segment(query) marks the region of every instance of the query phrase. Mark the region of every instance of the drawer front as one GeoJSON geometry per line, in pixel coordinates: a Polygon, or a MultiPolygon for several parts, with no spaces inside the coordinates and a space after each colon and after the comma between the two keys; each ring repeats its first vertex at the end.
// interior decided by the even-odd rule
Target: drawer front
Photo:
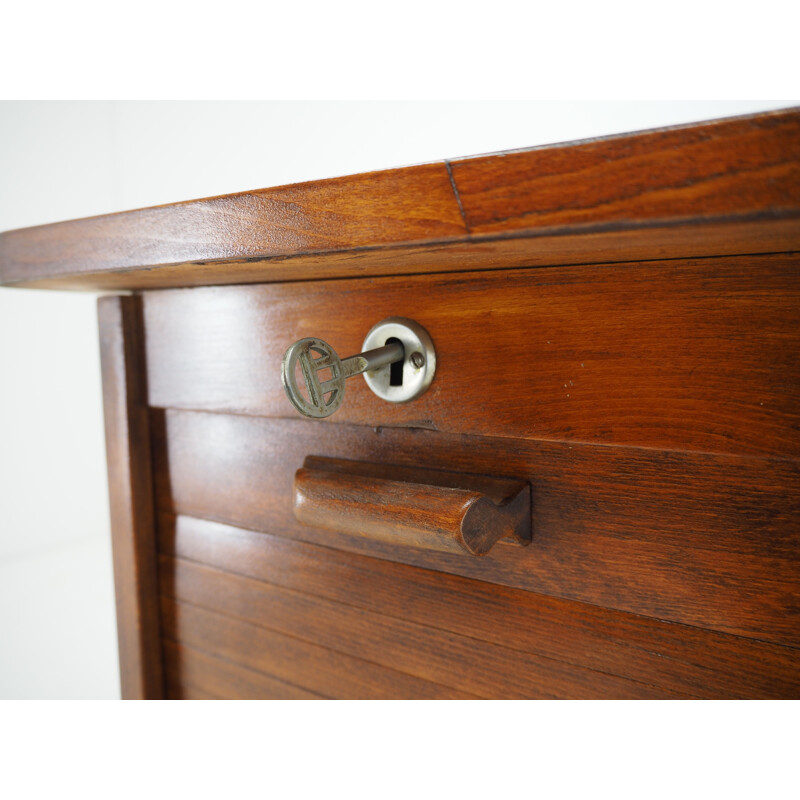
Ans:
{"type": "Polygon", "coordinates": [[[308,335],[325,339],[342,357],[360,352],[364,337],[374,324],[391,315],[415,319],[430,332],[437,350],[437,373],[429,392],[410,404],[391,405],[376,398],[361,379],[348,381],[346,402],[329,422],[377,426],[405,426],[446,432],[518,439],[597,443],[665,449],[791,457],[800,457],[800,286],[797,256],[777,255],[582,267],[571,267],[152,292],[145,296],[149,400],[153,406],[293,418],[296,414],[282,391],[279,364],[289,344],[308,335]]]}
{"type": "Polygon", "coordinates": [[[163,291],[144,294],[145,351],[159,538],[162,631],[168,683],[173,696],[511,697],[782,696],[798,694],[795,648],[800,647],[800,510],[797,503],[800,306],[794,256],[779,255],[499,272],[163,291]],[[308,455],[517,479],[530,483],[532,542],[526,548],[504,539],[482,558],[300,524],[293,513],[293,479],[308,455]],[[386,316],[407,316],[421,322],[433,336],[439,364],[429,393],[407,405],[389,405],[373,395],[359,377],[348,382],[345,403],[333,418],[320,422],[298,418],[280,387],[280,359],[287,346],[304,335],[324,338],[343,356],[358,352],[368,328],[386,316]]]}

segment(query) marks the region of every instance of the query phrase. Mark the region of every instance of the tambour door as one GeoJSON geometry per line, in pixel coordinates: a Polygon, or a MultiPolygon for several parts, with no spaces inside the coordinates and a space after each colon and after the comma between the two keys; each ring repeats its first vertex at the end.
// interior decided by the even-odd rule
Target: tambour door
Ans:
{"type": "Polygon", "coordinates": [[[798,690],[798,468],[798,301],[796,256],[768,255],[144,292],[139,301],[157,530],[160,641],[169,695],[178,697],[794,697],[798,690]],[[327,420],[304,420],[290,405],[280,384],[280,356],[299,337],[320,336],[342,353],[358,353],[367,330],[391,315],[412,318],[427,328],[436,347],[437,373],[428,392],[412,402],[392,405],[375,396],[360,377],[351,378],[340,410],[327,420]],[[458,515],[459,491],[479,480],[500,482],[527,497],[509,512],[515,521],[505,536],[506,511],[479,518],[476,529],[502,536],[483,555],[434,543],[427,520],[458,515]],[[310,493],[321,510],[311,521],[298,511],[298,493],[310,493]],[[531,541],[511,535],[523,516],[531,541]],[[380,518],[380,527],[360,524],[365,515],[380,518]]]}

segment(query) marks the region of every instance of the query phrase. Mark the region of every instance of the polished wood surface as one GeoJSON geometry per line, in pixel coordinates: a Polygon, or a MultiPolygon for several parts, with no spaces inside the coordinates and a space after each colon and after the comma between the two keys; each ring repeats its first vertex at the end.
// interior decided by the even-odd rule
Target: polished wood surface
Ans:
{"type": "Polygon", "coordinates": [[[286,348],[301,337],[320,336],[342,354],[360,352],[365,334],[382,318],[406,315],[423,325],[432,336],[437,354],[437,373],[431,388],[418,400],[405,404],[383,403],[360,379],[348,381],[346,402],[325,425],[347,422],[369,425],[421,427],[439,431],[530,439],[626,445],[663,449],[798,457],[800,451],[800,263],[795,254],[637,263],[594,268],[578,267],[219,288],[148,293],[144,296],[150,405],[284,417],[297,415],[282,389],[279,364],[286,348]]]}
{"type": "Polygon", "coordinates": [[[530,487],[523,481],[425,469],[310,456],[296,473],[294,481],[294,516],[301,524],[338,531],[371,539],[432,550],[483,556],[501,539],[507,538],[524,545],[531,541],[530,487]]]}
{"type": "Polygon", "coordinates": [[[155,699],[163,696],[161,655],[157,593],[155,532],[154,526],[149,424],[146,396],[140,300],[132,297],[105,297],[100,299],[98,307],[113,558],[122,697],[128,699],[155,699]]]}
{"type": "Polygon", "coordinates": [[[119,291],[208,286],[405,274],[423,274],[576,264],[614,263],[654,259],[800,251],[800,222],[790,217],[743,222],[686,222],[678,233],[673,226],[583,233],[579,236],[544,234],[533,237],[464,239],[451,242],[391,247],[377,250],[364,249],[225,264],[223,271],[216,262],[186,265],[172,265],[150,269],[69,275],[12,284],[24,288],[89,291],[119,291]]]}
{"type": "Polygon", "coordinates": [[[604,262],[657,257],[681,257],[800,249],[800,111],[789,110],[413,167],[262,190],[7,232],[0,235],[0,284],[51,288],[116,289],[240,283],[516,266],[604,262]],[[523,244],[503,240],[525,238],[523,244]]]}
{"type": "Polygon", "coordinates": [[[238,665],[224,659],[208,655],[207,653],[165,640],[163,644],[168,699],[322,699],[322,695],[238,665]]]}
{"type": "Polygon", "coordinates": [[[800,196],[800,114],[797,110],[752,116],[698,126],[683,126],[631,135],[610,137],[559,147],[550,147],[453,161],[450,166],[468,229],[473,234],[507,233],[511,231],[561,227],[576,229],[585,224],[621,225],[634,218],[640,222],[728,217],[743,220],[757,213],[766,216],[794,215],[800,196]]]}
{"type": "MultiPolygon", "coordinates": [[[[281,631],[429,679],[464,688],[483,696],[566,697],[783,697],[800,695],[797,650],[523,591],[386,561],[193,518],[162,515],[159,519],[162,587],[166,594],[269,630],[281,631]]],[[[210,668],[202,687],[210,691],[228,691],[228,679],[221,669],[219,676],[210,668]]],[[[256,697],[272,690],[271,665],[261,663],[260,681],[251,690],[256,697]]],[[[213,660],[220,656],[215,644],[208,640],[197,643],[213,660]]],[[[320,677],[306,673],[294,678],[315,688],[320,677]]],[[[246,654],[225,651],[238,662],[250,659],[246,654]]]]}
{"type": "Polygon", "coordinates": [[[162,598],[162,617],[164,633],[167,638],[200,650],[209,650],[225,660],[289,683],[311,688],[326,697],[344,699],[382,699],[390,697],[424,699],[471,699],[472,695],[401,671],[389,665],[383,665],[320,645],[297,636],[295,632],[279,633],[262,624],[257,624],[219,612],[219,605],[215,600],[214,611],[195,604],[180,602],[170,595],[162,598]]]}
{"type": "MultiPolygon", "coordinates": [[[[381,609],[354,608],[348,604],[317,597],[311,592],[290,590],[194,564],[166,560],[161,562],[161,573],[166,579],[163,592],[192,610],[182,610],[180,623],[171,629],[177,637],[190,639],[195,633],[194,620],[203,625],[209,612],[222,615],[226,629],[247,631],[254,640],[271,642],[277,632],[338,654],[388,668],[378,688],[381,697],[424,697],[430,686],[415,687],[407,676],[441,687],[441,694],[499,699],[610,696],[645,699],[685,695],[588,670],[583,667],[444,631],[437,625],[414,623],[381,609]]],[[[310,682],[305,685],[321,687],[326,679],[319,674],[319,664],[312,675],[298,675],[293,663],[288,665],[297,680],[310,682]]],[[[269,655],[257,664],[264,671],[283,668],[275,660],[277,648],[268,644],[269,655]]],[[[220,633],[218,638],[203,644],[227,646],[228,637],[220,633]]],[[[234,657],[257,663],[237,647],[234,657]]],[[[365,670],[358,661],[351,668],[354,676],[365,670]]],[[[365,689],[359,686],[357,698],[365,689]]],[[[341,691],[332,685],[330,691],[341,691]]]]}
{"type": "Polygon", "coordinates": [[[657,451],[643,448],[614,447],[452,435],[422,430],[384,429],[206,413],[172,411],[153,413],[154,459],[157,505],[162,511],[199,517],[341,549],[607,607],[800,647],[798,575],[800,571],[800,464],[789,460],[657,451]],[[292,498],[294,476],[308,452],[343,458],[416,465],[425,460],[449,471],[503,474],[528,480],[532,488],[532,543],[527,548],[501,541],[483,558],[431,551],[300,525],[293,516],[292,498]]]}

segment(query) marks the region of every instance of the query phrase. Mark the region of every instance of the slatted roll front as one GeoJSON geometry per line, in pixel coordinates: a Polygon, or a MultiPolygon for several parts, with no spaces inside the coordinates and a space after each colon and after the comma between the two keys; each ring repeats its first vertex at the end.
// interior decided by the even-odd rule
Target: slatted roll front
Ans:
{"type": "Polygon", "coordinates": [[[798,697],[800,514],[797,499],[800,445],[800,308],[795,255],[778,254],[453,274],[428,277],[363,279],[144,293],[143,308],[155,497],[162,639],[167,691],[174,697],[520,698],[557,697],[798,697]],[[533,542],[524,549],[503,539],[485,556],[433,551],[300,525],[292,514],[292,481],[307,455],[525,479],[531,484],[533,542]],[[356,380],[338,416],[322,423],[299,419],[281,394],[278,367],[282,350],[301,335],[325,335],[339,350],[357,352],[362,336],[379,318],[411,315],[432,332],[440,364],[434,386],[421,400],[400,407],[382,403],[356,380]]]}

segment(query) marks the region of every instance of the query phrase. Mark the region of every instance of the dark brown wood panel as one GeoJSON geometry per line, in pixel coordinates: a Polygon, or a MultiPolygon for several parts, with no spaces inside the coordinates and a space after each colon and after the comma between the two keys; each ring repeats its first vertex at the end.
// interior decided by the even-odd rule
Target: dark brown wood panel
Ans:
{"type": "Polygon", "coordinates": [[[165,670],[169,694],[177,699],[193,699],[184,697],[188,690],[189,694],[204,693],[210,698],[229,699],[279,699],[284,700],[307,699],[322,699],[321,695],[273,678],[262,673],[244,668],[233,663],[167,640],[164,644],[165,670]]]}
{"type": "Polygon", "coordinates": [[[199,519],[161,515],[159,525],[161,551],[167,555],[334,600],[341,603],[493,643],[511,649],[540,655],[677,692],[715,698],[800,698],[800,653],[793,649],[508,588],[423,569],[401,565],[199,519]]]}
{"type": "Polygon", "coordinates": [[[520,438],[633,445],[669,449],[800,456],[800,286],[798,256],[780,255],[621,265],[343,281],[154,292],[145,294],[149,396],[151,405],[287,417],[296,415],[281,386],[280,365],[285,348],[301,337],[316,336],[328,341],[342,357],[359,352],[365,335],[375,323],[389,316],[409,316],[427,327],[437,350],[437,373],[429,392],[411,403],[391,405],[377,398],[360,378],[350,379],[343,407],[320,427],[346,422],[371,425],[423,427],[448,432],[520,438]]]}
{"type": "Polygon", "coordinates": [[[122,696],[126,699],[156,699],[163,696],[161,653],[159,634],[155,539],[149,425],[143,357],[143,334],[139,299],[132,297],[106,297],[99,300],[98,308],[113,559],[122,696]]]}
{"type": "Polygon", "coordinates": [[[787,644],[800,644],[800,610],[797,581],[800,556],[800,509],[796,489],[800,478],[798,462],[690,453],[670,453],[641,449],[456,436],[421,430],[382,429],[182,411],[153,412],[157,501],[162,511],[195,516],[502,584],[660,618],[787,644]],[[501,541],[484,557],[431,552],[298,525],[292,513],[293,476],[307,454],[416,466],[434,464],[446,470],[529,479],[532,487],[532,545],[521,547],[501,541]]]}
{"type": "Polygon", "coordinates": [[[191,563],[162,558],[162,594],[170,597],[311,642],[481,697],[493,699],[580,698],[612,697],[630,699],[647,699],[682,696],[670,691],[545,657],[491,644],[473,637],[454,634],[428,624],[422,625],[382,613],[385,609],[368,610],[191,563]]]}
{"type": "Polygon", "coordinates": [[[7,232],[0,236],[0,283],[47,288],[116,289],[312,279],[359,275],[506,267],[515,251],[514,263],[544,265],[779,251],[800,247],[800,111],[790,110],[617,136],[268,189],[7,232]],[[504,237],[523,237],[507,249],[504,237]]]}
{"type": "Polygon", "coordinates": [[[471,695],[386,667],[346,655],[300,639],[275,632],[267,628],[184,603],[176,603],[171,597],[161,597],[162,616],[165,636],[174,641],[269,676],[330,697],[344,699],[475,699],[471,695]]]}

